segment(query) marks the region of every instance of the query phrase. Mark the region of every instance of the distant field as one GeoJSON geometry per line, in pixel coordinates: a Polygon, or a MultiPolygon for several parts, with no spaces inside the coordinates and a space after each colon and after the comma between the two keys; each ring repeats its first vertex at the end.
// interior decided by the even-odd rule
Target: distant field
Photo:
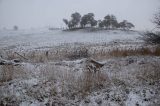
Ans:
{"type": "Polygon", "coordinates": [[[106,43],[110,42],[114,40],[137,40],[137,39],[140,35],[136,32],[132,31],[126,32],[118,30],[108,31],[98,31],[94,32],[86,31],[77,31],[67,32],[59,30],[56,30],[50,31],[46,29],[43,29],[39,30],[27,30],[11,31],[3,30],[5,31],[0,31],[0,48],[9,47],[9,49],[17,48],[30,49],[39,47],[43,47],[57,45],[64,43],[100,43],[104,42],[106,43]]]}

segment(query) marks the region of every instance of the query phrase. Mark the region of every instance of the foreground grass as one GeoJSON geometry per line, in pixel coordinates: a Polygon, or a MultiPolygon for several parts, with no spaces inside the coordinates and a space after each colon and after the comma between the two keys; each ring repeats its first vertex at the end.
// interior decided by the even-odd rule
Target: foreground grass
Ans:
{"type": "MultiPolygon", "coordinates": [[[[157,46],[151,48],[147,47],[145,48],[123,49],[117,48],[107,51],[104,49],[91,53],[89,48],[85,47],[75,48],[68,50],[64,49],[54,53],[50,51],[35,52],[35,51],[31,53],[22,55],[28,59],[32,61],[29,64],[33,66],[33,68],[27,66],[27,64],[19,66],[5,65],[7,66],[0,66],[1,75],[0,78],[0,87],[1,97],[0,101],[3,103],[12,103],[13,101],[12,97],[16,98],[17,103],[20,103],[22,97],[29,101],[36,100],[39,102],[44,102],[45,98],[49,98],[48,103],[53,102],[55,97],[60,99],[62,97],[69,101],[76,101],[80,100],[80,101],[89,96],[94,92],[103,91],[108,94],[108,88],[111,92],[114,89],[113,97],[107,100],[114,102],[124,104],[123,96],[128,99],[128,96],[131,91],[128,91],[128,89],[139,87],[145,88],[150,86],[154,88],[153,93],[157,86],[158,88],[157,84],[160,80],[160,68],[159,61],[156,57],[160,57],[160,48],[157,46]],[[86,70],[84,62],[76,63],[75,60],[83,58],[90,58],[90,57],[95,59],[104,60],[113,59],[113,61],[108,61],[100,71],[97,72],[86,70]],[[17,90],[21,91],[25,90],[24,94],[17,98],[15,94],[17,88],[10,90],[10,83],[12,86],[12,83],[17,87],[21,86],[22,88],[17,90]],[[57,60],[65,59],[72,60],[71,64],[65,62],[65,64],[61,61],[57,64],[49,63],[49,61],[57,60]],[[40,81],[35,84],[31,84],[33,79],[40,81]],[[116,97],[116,93],[121,93],[120,97],[116,97]],[[17,79],[22,81],[13,82],[17,79]],[[77,69],[77,65],[81,65],[77,69]],[[6,89],[1,89],[6,86],[6,89]],[[140,56],[143,58],[139,60],[140,56]],[[3,91],[9,92],[7,94],[3,91]],[[143,60],[144,57],[147,60],[143,60]],[[119,59],[115,57],[121,58],[119,59]]],[[[13,59],[19,57],[13,53],[12,55],[8,54],[8,59],[13,59]]],[[[144,97],[145,100],[149,98],[144,97]]]]}
{"type": "MultiPolygon", "coordinates": [[[[22,73],[30,69],[25,69],[28,67],[20,66],[8,66],[3,67],[3,71],[8,73],[3,75],[1,82],[2,84],[0,85],[1,99],[0,98],[1,103],[7,103],[5,104],[12,103],[10,104],[16,103],[20,103],[23,97],[28,101],[37,101],[41,103],[45,102],[45,98],[49,98],[48,103],[54,104],[54,101],[59,102],[63,104],[67,103],[71,101],[81,101],[89,97],[95,93],[97,93],[93,95],[98,95],[98,91],[102,95],[109,95],[107,101],[114,102],[124,105],[125,101],[124,100],[128,99],[128,95],[133,91],[140,92],[136,89],[140,87],[143,92],[146,88],[151,90],[154,94],[156,92],[160,78],[160,65],[159,67],[160,62],[158,58],[150,56],[134,57],[130,56],[130,57],[114,59],[108,60],[104,66],[100,71],[96,72],[89,71],[84,68],[84,66],[82,70],[77,71],[80,67],[86,65],[80,62],[79,66],[76,70],[77,64],[72,64],[74,61],[70,63],[69,62],[67,66],[61,63],[57,64],[42,64],[38,66],[37,65],[33,66],[36,67],[29,71],[35,73],[30,73],[26,74],[22,73]],[[12,70],[12,74],[7,71],[5,71],[10,69],[12,70]],[[17,92],[22,95],[17,96],[16,94],[17,92]],[[62,97],[65,98],[65,103],[62,99],[62,97]],[[11,88],[14,84],[15,88],[11,88]],[[23,96],[21,93],[23,90],[23,96]],[[17,99],[13,99],[13,97],[16,98],[17,99]],[[35,81],[36,78],[36,83],[35,81]]],[[[149,101],[148,96],[144,97],[144,99],[149,101]]],[[[85,102],[89,102],[87,99],[85,102]]],[[[105,99],[106,97],[101,96],[105,99]]],[[[150,99],[154,100],[155,98],[150,99]]]]}

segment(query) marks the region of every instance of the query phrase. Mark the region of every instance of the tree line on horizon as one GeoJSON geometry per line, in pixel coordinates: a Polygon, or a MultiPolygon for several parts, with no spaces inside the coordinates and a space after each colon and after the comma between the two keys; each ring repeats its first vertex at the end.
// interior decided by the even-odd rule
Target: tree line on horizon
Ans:
{"type": "Polygon", "coordinates": [[[95,18],[93,17],[95,17],[94,13],[89,13],[82,16],[81,15],[80,13],[76,12],[71,14],[71,18],[70,20],[66,19],[63,19],[63,21],[69,29],[70,30],[75,29],[79,29],[79,28],[83,29],[87,27],[91,27],[93,28],[95,27],[103,29],[117,29],[130,30],[130,29],[135,27],[134,24],[133,24],[130,22],[126,20],[121,21],[123,22],[118,22],[116,16],[112,15],[109,15],[109,14],[104,17],[104,19],[100,20],[95,20],[95,18]]]}

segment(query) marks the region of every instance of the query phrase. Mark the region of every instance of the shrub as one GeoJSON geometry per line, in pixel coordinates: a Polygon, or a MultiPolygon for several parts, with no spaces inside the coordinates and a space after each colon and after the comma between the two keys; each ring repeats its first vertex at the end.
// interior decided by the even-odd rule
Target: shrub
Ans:
{"type": "Polygon", "coordinates": [[[148,44],[160,44],[160,32],[155,32],[155,33],[147,31],[147,33],[146,31],[142,37],[142,41],[143,40],[148,44]]]}
{"type": "MultiPolygon", "coordinates": [[[[154,34],[151,30],[151,32],[148,31],[144,33],[142,39],[148,44],[160,44],[160,32],[158,31],[159,32],[154,32],[154,34]]],[[[156,25],[155,29],[156,27],[159,31],[160,27],[160,12],[159,12],[156,14],[155,15],[153,19],[153,23],[156,25]]]]}

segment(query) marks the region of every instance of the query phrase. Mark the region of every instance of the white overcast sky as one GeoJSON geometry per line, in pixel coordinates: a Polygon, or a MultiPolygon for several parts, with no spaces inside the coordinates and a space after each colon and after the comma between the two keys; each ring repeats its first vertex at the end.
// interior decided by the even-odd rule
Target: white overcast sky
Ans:
{"type": "Polygon", "coordinates": [[[23,29],[26,28],[35,28],[49,26],[56,27],[60,27],[64,26],[62,19],[65,18],[70,18],[70,14],[77,11],[78,12],[82,14],[82,15],[91,12],[95,13],[95,17],[98,21],[98,19],[103,19],[104,16],[108,14],[113,14],[117,17],[118,21],[122,21],[124,19],[128,20],[134,24],[135,24],[136,28],[137,29],[142,30],[149,29],[153,28],[151,21],[153,14],[157,12],[158,8],[160,8],[160,0],[0,0],[0,28],[6,27],[7,28],[11,28],[15,25],[19,25],[18,26],[23,29]]]}

